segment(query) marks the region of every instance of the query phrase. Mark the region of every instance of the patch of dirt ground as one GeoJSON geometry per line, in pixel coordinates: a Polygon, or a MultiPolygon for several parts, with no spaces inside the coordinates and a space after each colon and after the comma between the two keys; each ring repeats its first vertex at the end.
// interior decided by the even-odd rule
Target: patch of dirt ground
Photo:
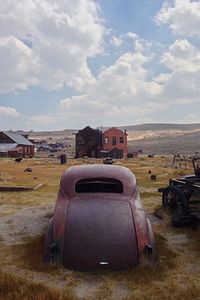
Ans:
{"type": "Polygon", "coordinates": [[[40,206],[36,206],[32,207],[24,208],[17,212],[13,214],[8,216],[4,216],[0,218],[0,233],[2,242],[6,245],[16,244],[20,242],[24,239],[32,237],[43,234],[47,227],[49,220],[49,215],[53,210],[53,205],[46,206],[42,205],[40,206]]]}

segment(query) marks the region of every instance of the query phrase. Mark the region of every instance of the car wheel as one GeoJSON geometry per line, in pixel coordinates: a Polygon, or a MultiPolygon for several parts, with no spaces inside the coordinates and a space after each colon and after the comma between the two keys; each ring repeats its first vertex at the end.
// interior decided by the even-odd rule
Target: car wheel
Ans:
{"type": "Polygon", "coordinates": [[[189,205],[188,201],[183,192],[180,188],[173,186],[168,186],[163,193],[162,197],[162,201],[164,208],[168,208],[168,207],[175,211],[177,215],[187,215],[189,212],[189,205]]]}
{"type": "Polygon", "coordinates": [[[176,227],[180,227],[187,226],[191,225],[191,219],[189,215],[185,216],[181,215],[177,213],[175,213],[172,218],[172,224],[176,227]]]}

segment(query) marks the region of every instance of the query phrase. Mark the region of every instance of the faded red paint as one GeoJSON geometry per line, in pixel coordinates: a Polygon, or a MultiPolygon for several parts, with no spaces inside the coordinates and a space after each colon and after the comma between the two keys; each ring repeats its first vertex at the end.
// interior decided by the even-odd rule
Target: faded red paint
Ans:
{"type": "Polygon", "coordinates": [[[118,150],[123,150],[123,157],[127,157],[128,152],[127,139],[128,133],[127,135],[126,131],[127,130],[123,131],[114,127],[110,128],[103,133],[103,140],[102,142],[103,150],[111,152],[114,148],[120,149],[118,150]],[[116,144],[115,142],[116,140],[116,144]]]}

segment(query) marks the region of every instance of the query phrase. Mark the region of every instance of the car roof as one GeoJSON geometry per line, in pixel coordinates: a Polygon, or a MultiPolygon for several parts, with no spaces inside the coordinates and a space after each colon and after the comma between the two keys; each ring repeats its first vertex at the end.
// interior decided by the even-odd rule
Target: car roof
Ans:
{"type": "Polygon", "coordinates": [[[112,165],[96,164],[91,165],[79,165],[70,167],[63,175],[61,179],[60,187],[66,195],[74,196],[75,192],[75,187],[76,183],[80,180],[87,179],[92,179],[99,178],[119,180],[123,186],[123,195],[129,196],[131,194],[136,190],[136,180],[135,176],[128,168],[120,166],[112,165]]]}

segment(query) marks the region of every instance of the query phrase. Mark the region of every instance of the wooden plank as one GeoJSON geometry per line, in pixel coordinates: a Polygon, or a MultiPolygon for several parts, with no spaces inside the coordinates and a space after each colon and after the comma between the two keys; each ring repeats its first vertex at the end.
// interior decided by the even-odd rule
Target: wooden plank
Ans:
{"type": "Polygon", "coordinates": [[[0,186],[0,192],[14,192],[29,191],[35,190],[42,186],[44,184],[42,183],[38,184],[38,185],[34,187],[26,186],[0,186]]]}

